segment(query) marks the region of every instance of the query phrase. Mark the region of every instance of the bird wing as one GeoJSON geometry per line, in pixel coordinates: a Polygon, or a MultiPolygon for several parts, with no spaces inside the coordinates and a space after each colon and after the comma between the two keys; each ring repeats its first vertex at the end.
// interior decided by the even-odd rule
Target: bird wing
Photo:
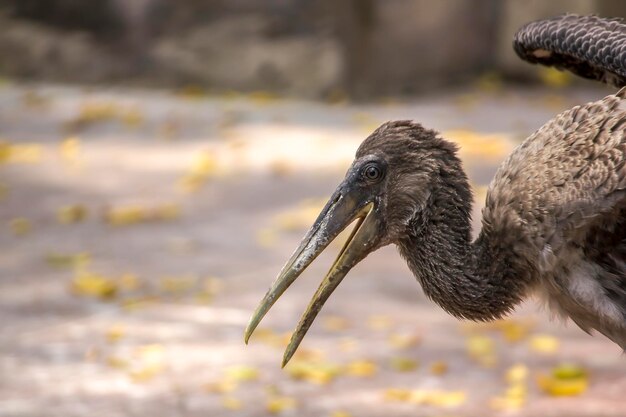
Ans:
{"type": "Polygon", "coordinates": [[[568,70],[582,77],[599,80],[618,87],[626,86],[626,23],[620,18],[609,19],[596,16],[579,16],[571,14],[567,14],[547,19],[531,22],[523,26],[514,36],[513,47],[519,57],[531,63],[546,65],[568,70]]]}
{"type": "Polygon", "coordinates": [[[599,101],[575,107],[558,115],[526,139],[501,165],[490,186],[483,215],[483,227],[502,235],[518,233],[529,265],[537,265],[538,280],[551,295],[547,298],[585,329],[597,328],[626,349],[626,88],[599,101]],[[622,328],[617,335],[608,333],[614,333],[615,323],[622,328]]]}

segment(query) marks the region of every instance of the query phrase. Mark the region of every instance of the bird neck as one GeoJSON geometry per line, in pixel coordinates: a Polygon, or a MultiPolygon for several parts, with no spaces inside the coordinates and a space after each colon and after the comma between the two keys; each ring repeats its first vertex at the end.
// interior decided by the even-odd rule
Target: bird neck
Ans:
{"type": "Polygon", "coordinates": [[[471,242],[471,224],[470,217],[472,201],[469,186],[463,177],[460,184],[456,184],[447,191],[445,186],[441,188],[440,195],[433,197],[439,201],[434,204],[429,204],[427,209],[417,214],[411,223],[410,232],[398,245],[401,253],[423,288],[426,295],[455,317],[475,320],[492,320],[506,315],[521,301],[528,289],[532,277],[526,264],[514,254],[514,245],[507,245],[515,231],[511,230],[506,231],[509,235],[503,240],[498,238],[498,234],[488,226],[484,227],[476,241],[471,242]],[[459,192],[465,188],[467,193],[459,192]]]}

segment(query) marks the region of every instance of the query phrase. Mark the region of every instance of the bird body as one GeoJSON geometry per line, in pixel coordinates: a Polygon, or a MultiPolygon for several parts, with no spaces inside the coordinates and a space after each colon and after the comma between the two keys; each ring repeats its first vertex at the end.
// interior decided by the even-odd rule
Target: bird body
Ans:
{"type": "MultiPolygon", "coordinates": [[[[604,99],[572,108],[555,117],[521,143],[501,165],[489,187],[483,212],[481,232],[473,242],[471,231],[472,193],[455,145],[417,123],[405,120],[385,123],[365,139],[345,177],[256,310],[246,331],[246,341],[274,302],[343,229],[356,220],[356,226],[305,311],[284,355],[283,366],[291,357],[326,300],[354,265],[382,246],[394,243],[428,296],[449,313],[459,318],[486,321],[507,315],[521,301],[534,293],[544,300],[554,312],[571,319],[587,332],[597,330],[626,350],[626,88],[604,99]]],[[[588,30],[598,18],[568,15],[524,26],[515,38],[515,50],[526,60],[565,67],[582,75],[617,82],[626,78],[626,65],[604,68],[603,63],[621,60],[626,28],[618,19],[602,23],[601,30],[588,30]],[[587,43],[610,34],[620,42],[612,47],[604,40],[600,49],[589,52],[578,40],[577,35],[587,43]]]]}
{"type": "Polygon", "coordinates": [[[554,311],[570,318],[586,331],[597,329],[626,350],[626,88],[615,94],[598,101],[575,107],[558,115],[524,141],[504,162],[491,183],[483,215],[483,223],[491,228],[513,223],[520,238],[522,248],[515,254],[524,258],[534,275],[533,288],[554,311]]]}

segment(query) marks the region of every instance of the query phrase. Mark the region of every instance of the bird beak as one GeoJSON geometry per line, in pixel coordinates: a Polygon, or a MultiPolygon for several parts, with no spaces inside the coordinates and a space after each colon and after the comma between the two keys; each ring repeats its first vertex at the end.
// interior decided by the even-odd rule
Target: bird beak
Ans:
{"type": "Polygon", "coordinates": [[[354,228],[310,302],[289,342],[284,355],[282,366],[284,367],[296,350],[317,315],[326,301],[352,267],[374,250],[378,248],[382,231],[382,225],[376,204],[368,199],[363,190],[352,186],[350,181],[346,180],[340,185],[326,205],[296,251],[288,261],[255,311],[245,331],[246,344],[254,330],[273,304],[313,261],[337,236],[356,219],[356,224],[354,228]]]}

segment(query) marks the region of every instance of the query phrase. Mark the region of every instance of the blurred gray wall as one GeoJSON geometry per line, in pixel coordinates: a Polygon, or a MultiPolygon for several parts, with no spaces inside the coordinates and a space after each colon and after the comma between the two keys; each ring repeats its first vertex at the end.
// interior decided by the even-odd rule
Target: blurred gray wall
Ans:
{"type": "Polygon", "coordinates": [[[466,82],[487,71],[497,71],[517,79],[532,80],[535,72],[533,67],[518,61],[510,47],[513,33],[525,22],[566,12],[626,17],[626,2],[604,0],[198,0],[0,0],[0,74],[11,77],[69,82],[127,82],[157,85],[196,85],[215,90],[262,90],[307,97],[325,97],[344,92],[356,98],[412,94],[446,85],[466,82]]]}

